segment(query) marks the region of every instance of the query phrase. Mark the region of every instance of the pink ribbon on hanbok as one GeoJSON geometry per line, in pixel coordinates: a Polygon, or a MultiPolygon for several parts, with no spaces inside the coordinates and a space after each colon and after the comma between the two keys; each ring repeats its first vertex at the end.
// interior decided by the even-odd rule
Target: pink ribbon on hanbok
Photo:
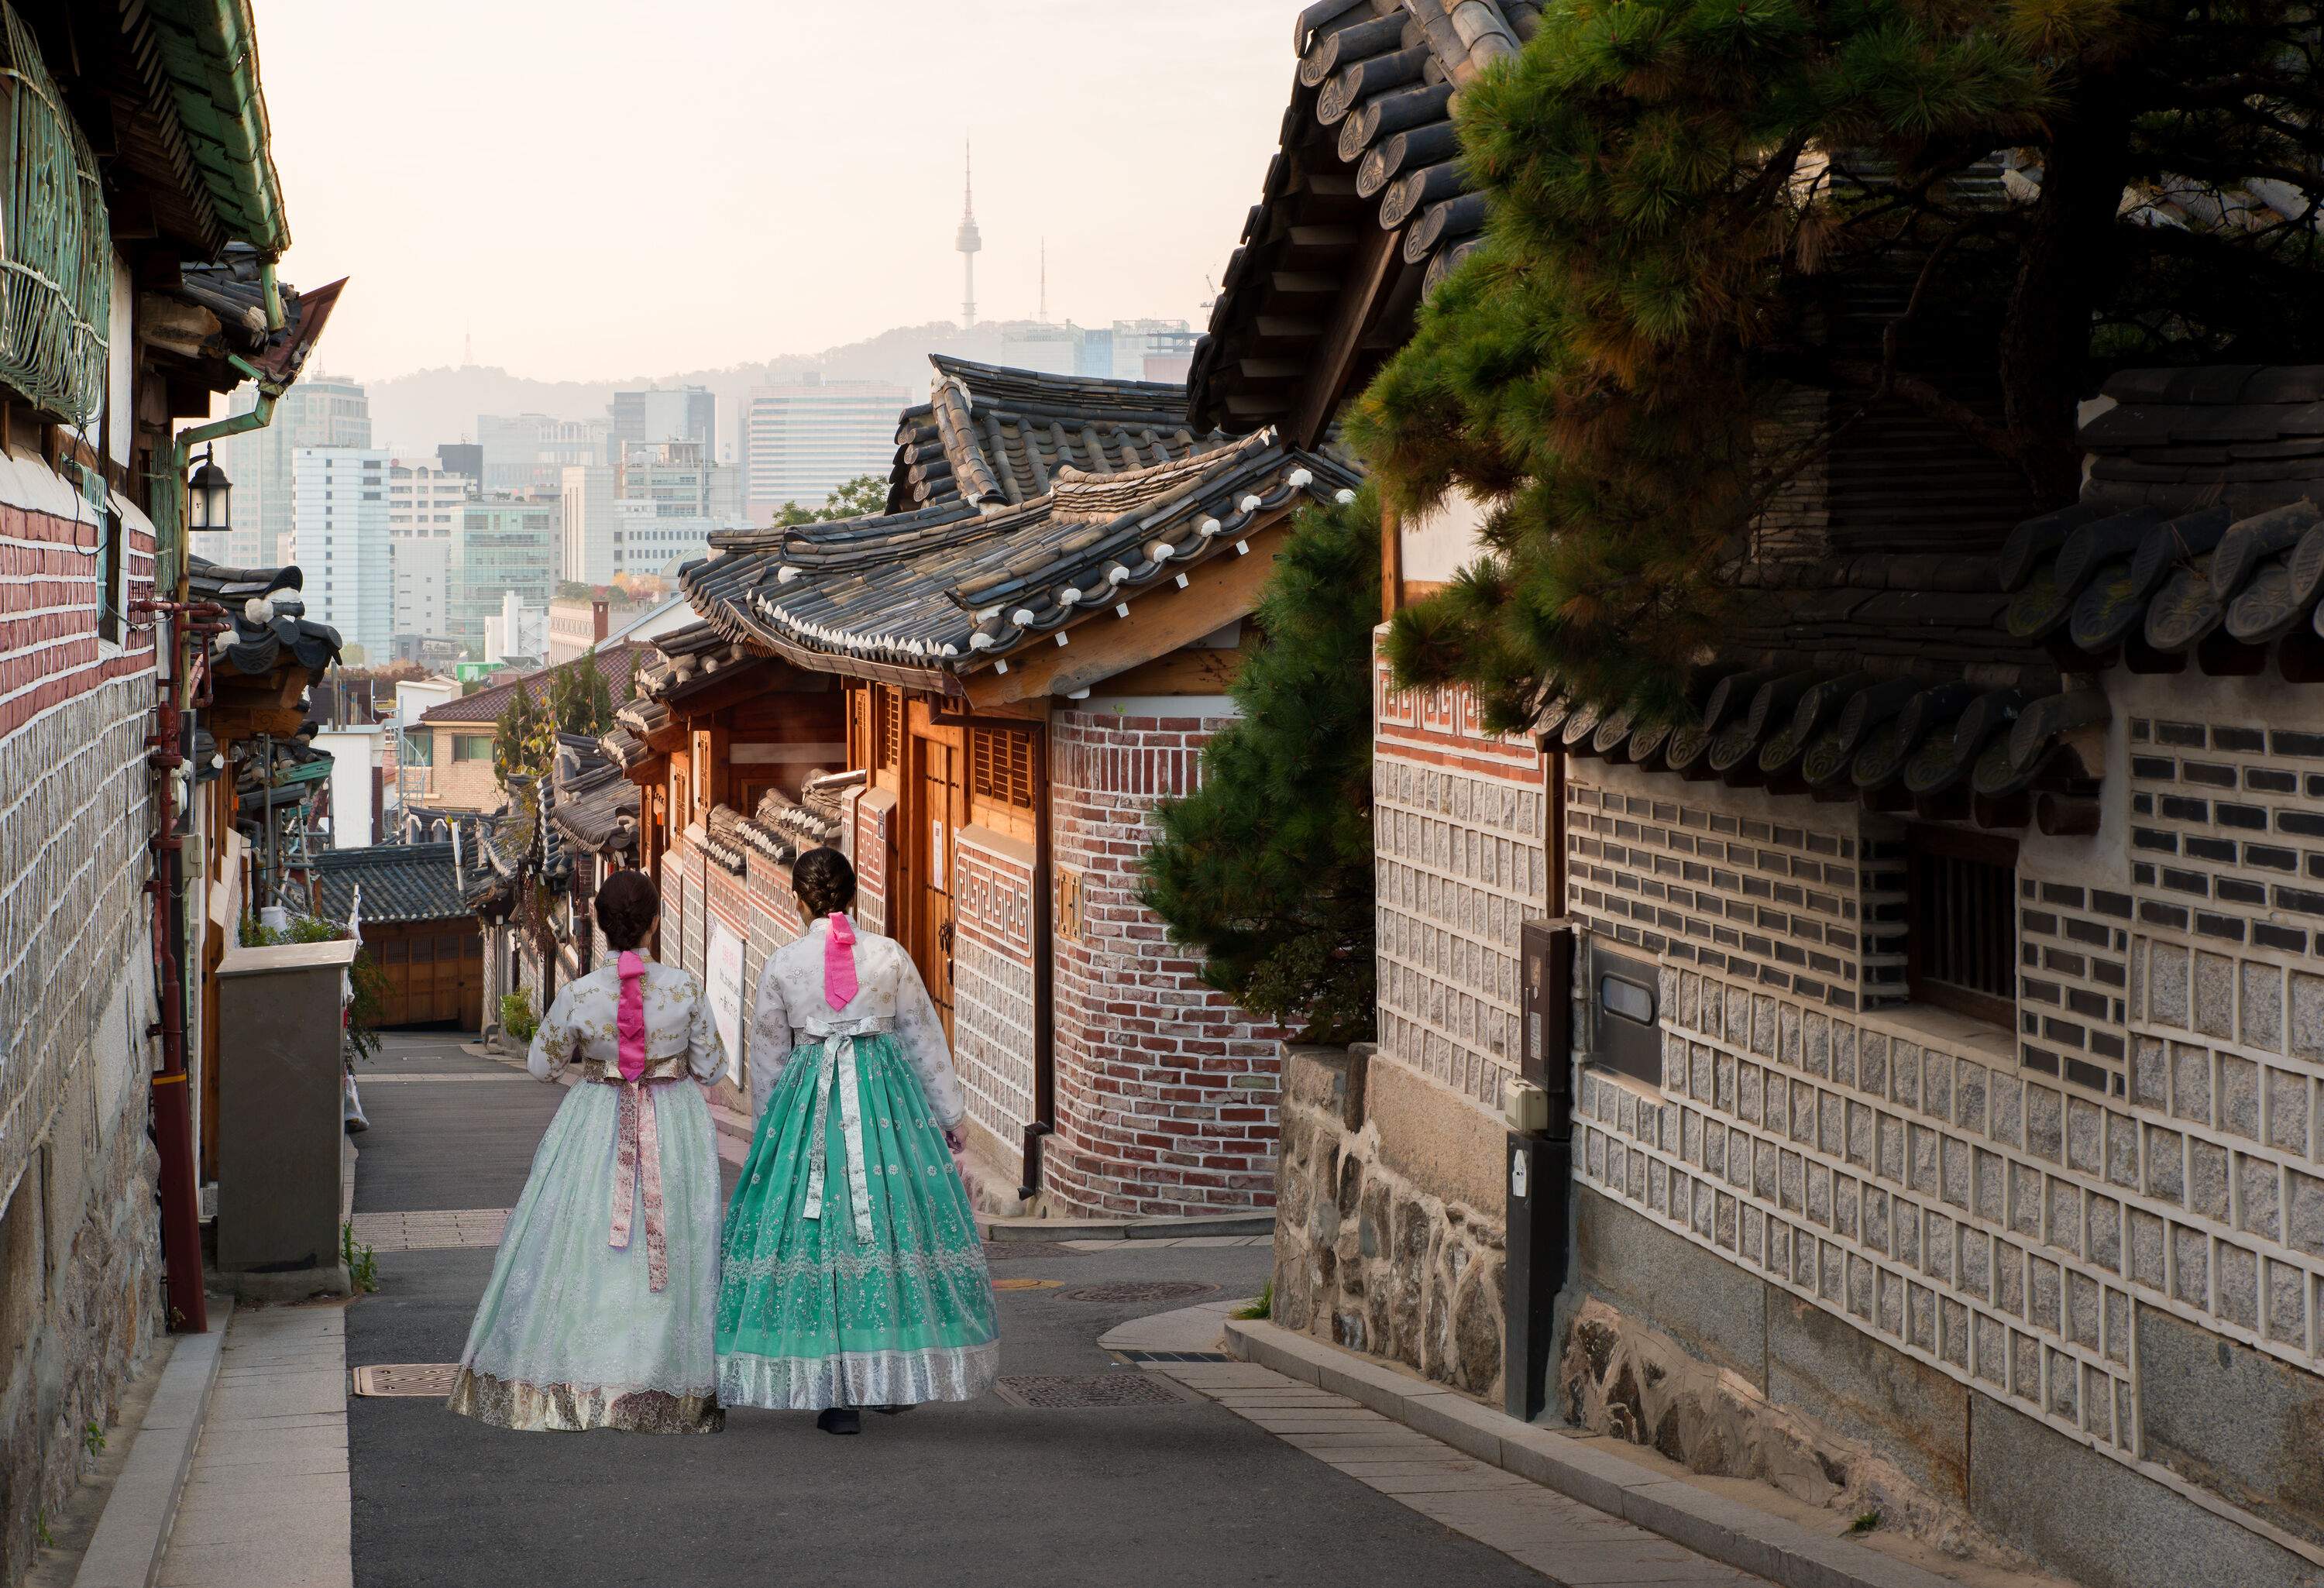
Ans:
{"type": "Polygon", "coordinates": [[[641,1168],[644,1183],[642,1193],[650,1290],[659,1293],[666,1288],[668,1277],[664,1200],[656,1112],[641,1078],[648,1064],[642,996],[643,962],[636,953],[624,951],[618,959],[621,988],[616,1018],[619,1122],[617,1139],[617,1176],[609,1245],[626,1250],[631,1240],[641,1168]]]}
{"type": "Polygon", "coordinates": [[[860,991],[853,948],[856,940],[852,922],[844,911],[834,911],[826,918],[828,928],[825,961],[825,996],[832,1010],[844,1010],[860,991]]]}

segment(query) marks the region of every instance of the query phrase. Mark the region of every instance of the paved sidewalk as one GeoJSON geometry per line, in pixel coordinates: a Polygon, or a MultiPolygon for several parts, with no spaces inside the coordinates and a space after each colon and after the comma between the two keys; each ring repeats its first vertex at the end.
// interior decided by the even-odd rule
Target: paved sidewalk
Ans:
{"type": "Polygon", "coordinates": [[[1734,1569],[1409,1429],[1349,1399],[1257,1365],[1230,1360],[1190,1361],[1185,1357],[1223,1355],[1222,1328],[1242,1304],[1229,1299],[1131,1320],[1102,1335],[1100,1344],[1198,1392],[1342,1473],[1567,1587],[1766,1588],[1765,1580],[1734,1569]]]}
{"type": "Polygon", "coordinates": [[[346,1588],[354,1582],[351,1555],[344,1306],[321,1304],[300,1306],[236,1308],[223,1344],[219,1377],[160,1574],[161,1588],[346,1588]]]}

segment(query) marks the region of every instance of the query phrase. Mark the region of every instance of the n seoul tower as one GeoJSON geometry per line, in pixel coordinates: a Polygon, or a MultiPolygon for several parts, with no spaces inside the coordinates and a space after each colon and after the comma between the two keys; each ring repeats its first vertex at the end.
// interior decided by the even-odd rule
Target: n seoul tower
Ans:
{"type": "Polygon", "coordinates": [[[981,250],[982,243],[973,208],[973,168],[969,148],[964,140],[964,191],[963,217],[956,234],[955,248],[964,257],[964,297],[963,318],[964,328],[973,328],[975,320],[974,280],[974,255],[981,250]]]}

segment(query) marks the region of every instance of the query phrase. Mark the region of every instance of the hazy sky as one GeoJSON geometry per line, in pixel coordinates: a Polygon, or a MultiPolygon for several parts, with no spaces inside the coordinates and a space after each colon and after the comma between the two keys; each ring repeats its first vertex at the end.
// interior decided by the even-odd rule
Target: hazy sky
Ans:
{"type": "Polygon", "coordinates": [[[815,351],[894,326],[958,314],[961,139],[974,138],[980,317],[1032,316],[1042,236],[1047,237],[1050,317],[1093,321],[1149,314],[1197,319],[1204,276],[1220,272],[1258,192],[1292,82],[1291,0],[254,0],[263,76],[294,243],[283,272],[296,284],[354,277],[320,347],[318,367],[372,380],[458,361],[471,334],[475,361],[547,379],[615,378],[815,351]]]}

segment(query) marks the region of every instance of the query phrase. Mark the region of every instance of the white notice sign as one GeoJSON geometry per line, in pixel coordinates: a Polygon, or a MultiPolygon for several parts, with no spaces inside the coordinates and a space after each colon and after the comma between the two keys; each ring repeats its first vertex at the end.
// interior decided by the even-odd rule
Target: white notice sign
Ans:
{"type": "Polygon", "coordinates": [[[727,1079],[740,1085],[742,1077],[743,1053],[743,942],[724,925],[712,921],[706,959],[706,994],[727,1059],[727,1079]]]}

